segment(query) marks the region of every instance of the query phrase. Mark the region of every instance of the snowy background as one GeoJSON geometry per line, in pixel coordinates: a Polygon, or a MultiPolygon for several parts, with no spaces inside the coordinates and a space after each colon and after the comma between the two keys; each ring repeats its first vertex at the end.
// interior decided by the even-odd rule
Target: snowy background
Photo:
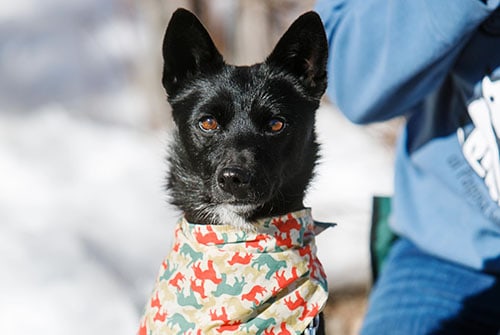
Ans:
{"type": "MultiPolygon", "coordinates": [[[[161,261],[170,246],[171,231],[179,213],[167,204],[163,187],[166,168],[165,157],[171,123],[159,79],[161,32],[155,23],[169,16],[150,17],[152,11],[134,1],[116,0],[18,0],[0,2],[0,334],[135,334],[139,317],[152,286],[161,261]]],[[[360,128],[349,123],[331,106],[324,104],[318,114],[317,128],[322,146],[322,159],[306,202],[317,220],[338,222],[338,226],[318,236],[319,251],[333,290],[369,285],[368,237],[372,195],[390,194],[392,189],[392,147],[372,128],[360,128]]]]}

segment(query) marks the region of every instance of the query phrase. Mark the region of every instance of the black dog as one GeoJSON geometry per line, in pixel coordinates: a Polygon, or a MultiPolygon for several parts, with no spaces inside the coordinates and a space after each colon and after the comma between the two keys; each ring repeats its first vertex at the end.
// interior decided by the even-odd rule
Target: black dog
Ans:
{"type": "MultiPolygon", "coordinates": [[[[327,84],[326,70],[327,44],[321,20],[315,12],[309,12],[297,19],[283,36],[265,62],[251,66],[232,66],[225,63],[206,30],[194,15],[180,8],[174,14],[166,31],[163,47],[164,66],[162,83],[166,90],[176,126],[176,131],[169,155],[170,167],[168,186],[172,203],[183,211],[186,221],[194,225],[230,225],[245,234],[260,233],[255,222],[264,218],[280,216],[304,209],[303,198],[312,176],[318,155],[318,147],[314,130],[315,114],[327,84]]],[[[184,289],[181,284],[189,285],[185,272],[169,272],[170,263],[164,262],[164,273],[160,277],[175,281],[176,294],[187,301],[190,294],[206,298],[209,285],[213,285],[212,294],[217,295],[217,287],[227,276],[215,274],[211,260],[205,263],[197,262],[205,251],[196,251],[183,245],[186,259],[197,277],[191,280],[191,286],[184,289]]],[[[155,320],[163,318],[172,329],[179,329],[178,334],[194,332],[196,326],[181,314],[160,310],[162,297],[157,292],[149,305],[159,307],[153,311],[155,320]]],[[[255,325],[240,326],[241,320],[225,320],[230,310],[229,306],[211,306],[210,318],[222,322],[217,331],[228,331],[237,327],[251,331],[255,325]]],[[[238,279],[227,286],[234,288],[238,283],[247,288],[254,284],[252,290],[240,290],[243,298],[256,303],[255,297],[264,296],[269,290],[253,283],[244,283],[238,279]]],[[[300,311],[300,319],[313,314],[298,292],[283,300],[288,307],[300,311]]],[[[281,279],[280,262],[273,259],[279,271],[271,272],[271,265],[252,261],[248,267],[269,268],[269,276],[281,279]]],[[[268,324],[287,329],[283,321],[275,317],[267,319],[268,324]]],[[[257,334],[273,334],[272,329],[268,332],[259,327],[257,334]]],[[[203,236],[216,238],[210,228],[203,236]]],[[[192,300],[190,305],[199,308],[201,302],[192,300]]],[[[322,324],[316,334],[324,334],[322,324]]],[[[280,229],[274,236],[285,236],[280,229]]],[[[277,298],[269,298],[266,304],[271,303],[277,298]]],[[[307,271],[298,280],[308,276],[307,271]]]]}

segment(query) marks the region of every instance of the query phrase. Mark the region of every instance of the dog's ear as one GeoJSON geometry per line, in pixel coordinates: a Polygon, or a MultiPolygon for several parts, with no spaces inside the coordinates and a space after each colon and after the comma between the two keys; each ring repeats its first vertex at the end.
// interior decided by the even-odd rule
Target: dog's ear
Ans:
{"type": "Polygon", "coordinates": [[[327,82],[327,78],[326,67],[328,55],[328,48],[326,36],[322,22],[318,14],[314,12],[307,12],[299,17],[289,28],[281,38],[272,52],[265,62],[269,65],[287,71],[297,77],[302,85],[310,95],[318,99],[322,96],[326,88],[327,82]]]}
{"type": "Polygon", "coordinates": [[[179,89],[186,80],[203,73],[209,73],[218,69],[224,65],[223,59],[207,31],[195,15],[187,10],[180,8],[175,11],[166,30],[162,49],[164,64],[162,83],[168,94],[172,95],[179,89]]]}

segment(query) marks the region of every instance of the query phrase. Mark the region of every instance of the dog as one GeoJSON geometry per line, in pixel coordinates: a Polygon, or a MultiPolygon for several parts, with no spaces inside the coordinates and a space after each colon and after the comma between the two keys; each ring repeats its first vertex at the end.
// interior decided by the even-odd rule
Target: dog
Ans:
{"type": "Polygon", "coordinates": [[[316,256],[314,240],[317,228],[303,202],[304,196],[314,172],[319,150],[314,128],[315,114],[327,85],[326,65],[328,54],[326,37],[320,17],[314,12],[303,13],[287,30],[264,62],[250,66],[235,66],[226,64],[207,31],[195,15],[184,9],[178,9],[173,15],[166,30],[162,50],[164,62],[162,82],[167,94],[176,128],[170,148],[167,188],[172,203],[184,213],[176,229],[173,247],[162,265],[151,299],[146,307],[138,334],[276,334],[324,334],[322,311],[328,295],[325,272],[316,256]]]}

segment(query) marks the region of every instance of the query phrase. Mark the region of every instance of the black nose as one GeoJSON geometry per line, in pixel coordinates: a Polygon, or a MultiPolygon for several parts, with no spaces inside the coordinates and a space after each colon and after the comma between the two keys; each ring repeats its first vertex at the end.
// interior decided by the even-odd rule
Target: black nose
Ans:
{"type": "Polygon", "coordinates": [[[251,177],[250,173],[246,170],[241,168],[235,167],[229,167],[221,170],[219,173],[217,181],[220,188],[225,191],[232,194],[238,198],[242,198],[246,196],[248,192],[251,177]]]}

